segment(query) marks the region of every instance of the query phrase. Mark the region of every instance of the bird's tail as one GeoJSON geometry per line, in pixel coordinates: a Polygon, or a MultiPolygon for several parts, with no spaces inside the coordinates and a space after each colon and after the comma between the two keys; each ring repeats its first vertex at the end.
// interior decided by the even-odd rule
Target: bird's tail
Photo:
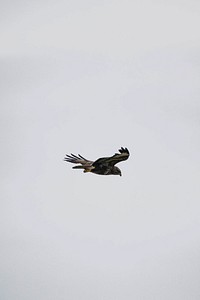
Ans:
{"type": "Polygon", "coordinates": [[[85,169],[85,167],[83,166],[74,166],[73,169],[85,169]]]}
{"type": "Polygon", "coordinates": [[[94,168],[94,166],[74,166],[73,169],[84,169],[84,173],[89,172],[91,172],[94,168]]]}

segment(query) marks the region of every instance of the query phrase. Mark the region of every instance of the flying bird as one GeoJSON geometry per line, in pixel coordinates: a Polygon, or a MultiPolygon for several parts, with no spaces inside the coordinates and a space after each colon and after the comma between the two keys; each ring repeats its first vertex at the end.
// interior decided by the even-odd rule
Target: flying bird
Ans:
{"type": "Polygon", "coordinates": [[[119,151],[118,149],[119,153],[115,153],[113,156],[100,158],[94,161],[88,160],[79,154],[77,156],[73,154],[65,156],[64,161],[71,162],[69,163],[80,164],[78,165],[73,167],[73,169],[84,169],[83,173],[90,172],[101,175],[118,175],[122,176],[121,170],[117,167],[115,165],[120,162],[128,159],[129,155],[129,152],[127,148],[120,147],[119,151]]]}

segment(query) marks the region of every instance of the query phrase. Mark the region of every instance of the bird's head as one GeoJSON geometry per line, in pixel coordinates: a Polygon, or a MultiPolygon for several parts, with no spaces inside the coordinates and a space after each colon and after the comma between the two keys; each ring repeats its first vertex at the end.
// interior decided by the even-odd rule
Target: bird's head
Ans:
{"type": "Polygon", "coordinates": [[[122,176],[121,170],[117,167],[115,166],[113,169],[113,175],[118,175],[122,176]]]}

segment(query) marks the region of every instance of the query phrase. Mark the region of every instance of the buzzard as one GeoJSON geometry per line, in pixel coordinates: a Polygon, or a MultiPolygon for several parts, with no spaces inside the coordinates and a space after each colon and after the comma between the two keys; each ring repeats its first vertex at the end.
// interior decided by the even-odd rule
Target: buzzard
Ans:
{"type": "Polygon", "coordinates": [[[79,153],[78,156],[77,156],[73,154],[65,156],[64,161],[71,162],[69,163],[79,164],[78,166],[74,166],[73,169],[84,169],[83,173],[90,172],[101,175],[122,175],[121,170],[117,167],[115,165],[120,162],[128,159],[129,155],[129,152],[127,148],[120,147],[122,148],[119,149],[119,153],[115,153],[113,156],[100,158],[94,161],[91,161],[86,159],[82,156],[79,153]]]}

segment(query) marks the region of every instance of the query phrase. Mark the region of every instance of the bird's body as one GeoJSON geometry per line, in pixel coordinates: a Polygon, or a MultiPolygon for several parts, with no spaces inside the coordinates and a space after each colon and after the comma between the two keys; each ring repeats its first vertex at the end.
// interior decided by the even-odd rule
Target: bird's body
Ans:
{"type": "Polygon", "coordinates": [[[77,156],[73,154],[69,155],[66,155],[64,159],[65,161],[77,164],[79,164],[78,166],[74,166],[73,169],[84,169],[84,173],[89,172],[90,172],[101,175],[120,175],[121,177],[121,170],[117,167],[114,165],[124,160],[127,160],[129,156],[129,152],[127,148],[120,147],[122,148],[118,150],[121,153],[117,153],[110,157],[106,157],[100,158],[94,161],[91,161],[86,159],[82,156],[80,154],[77,156]]]}

